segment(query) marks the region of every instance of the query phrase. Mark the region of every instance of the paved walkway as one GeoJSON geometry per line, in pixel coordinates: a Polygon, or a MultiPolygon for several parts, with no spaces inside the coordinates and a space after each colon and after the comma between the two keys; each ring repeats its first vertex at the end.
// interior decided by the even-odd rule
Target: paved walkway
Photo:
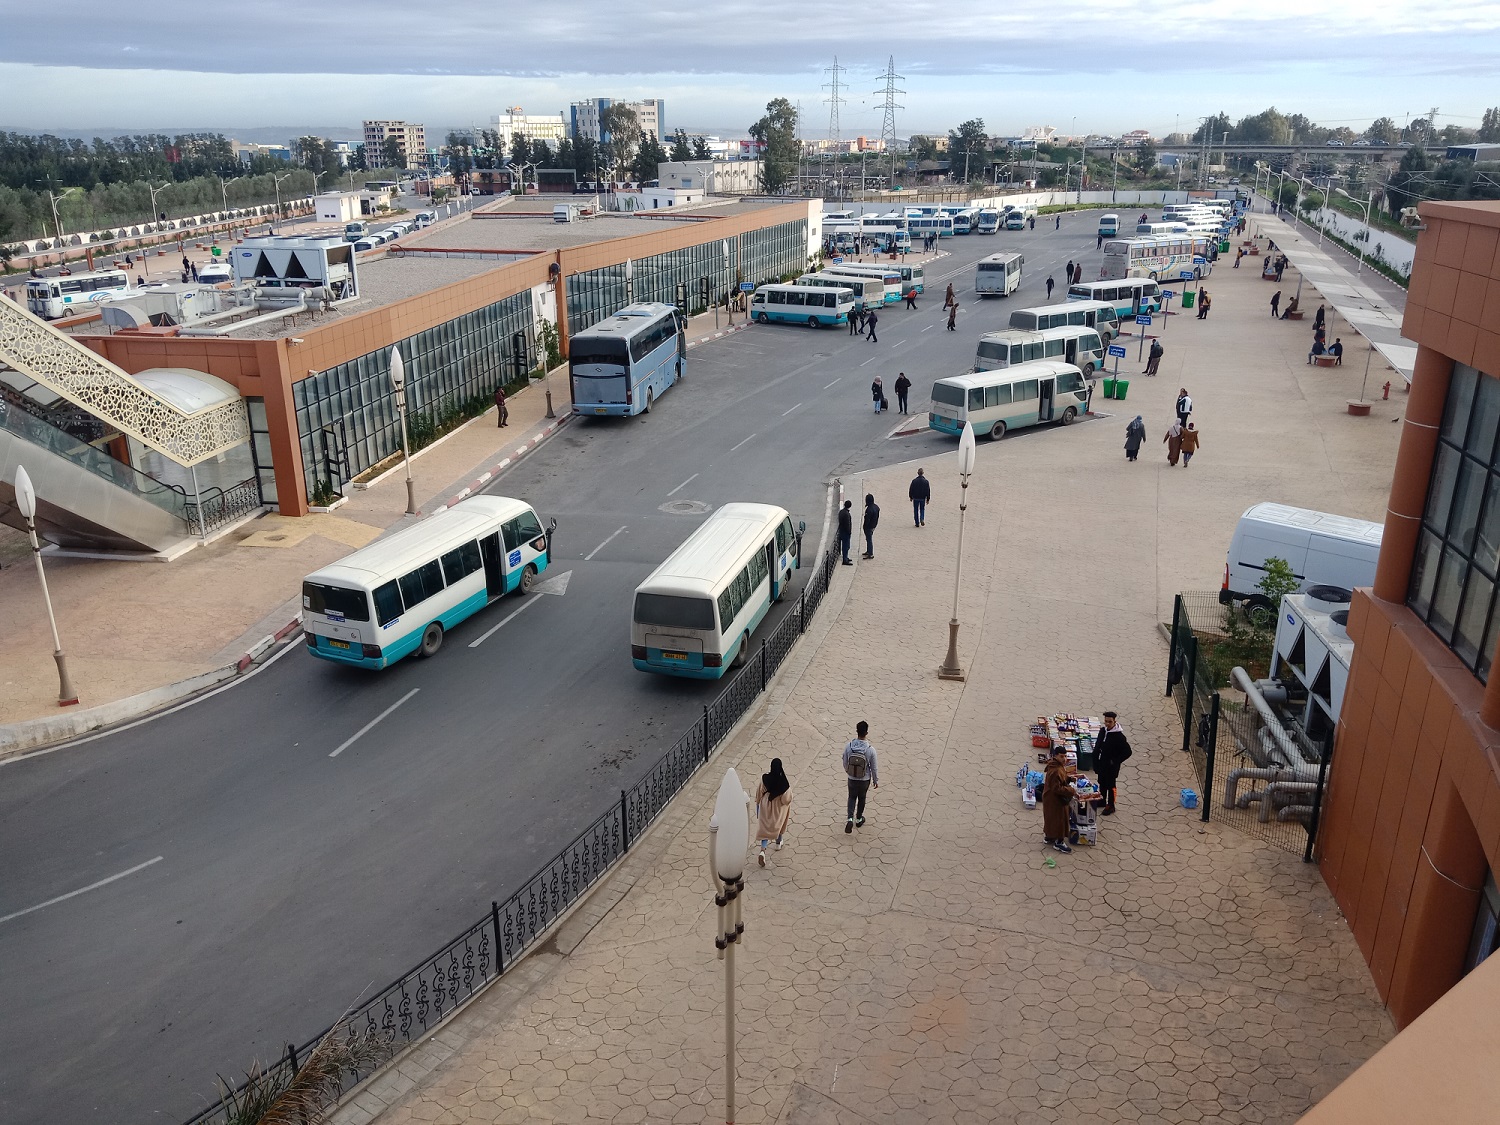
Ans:
{"type": "Polygon", "coordinates": [[[1394,402],[1359,420],[1344,412],[1359,373],[1306,367],[1303,326],[1269,322],[1257,271],[1220,268],[1210,280],[1211,318],[1170,317],[1161,378],[1136,378],[1115,415],[982,445],[970,498],[960,612],[965,684],[937,680],[950,608],[957,493],[952,443],[926,434],[900,439],[918,460],[844,482],[852,495],[872,491],[885,506],[873,560],[839,570],[828,602],[767,699],[592,900],[497,985],[356,1095],[338,1114],[339,1123],[706,1122],[721,1114],[723,989],[705,859],[706,826],[718,781],[731,764],[750,785],[777,755],[792,778],[793,818],[786,849],[749,871],[738,999],[740,1122],[818,1125],[925,1122],[1292,1121],[1393,1034],[1353,940],[1313,866],[1178,807],[1178,790],[1196,785],[1163,684],[1166,648],[1157,630],[1176,590],[1215,588],[1235,519],[1251,503],[1270,498],[1373,519],[1383,512],[1398,435],[1394,402]],[[1042,849],[1040,813],[1023,809],[1013,775],[1032,756],[1026,727],[1038,713],[1119,711],[1136,749],[1122,776],[1120,814],[1103,822],[1099,845],[1062,856],[1042,849]],[[837,752],[858,719],[870,720],[881,772],[865,828],[846,836],[837,752]],[[1158,443],[1179,385],[1192,389],[1204,449],[1189,468],[1168,468],[1158,443]],[[916,464],[924,465],[935,490],[925,529],[912,526],[904,496],[916,464]],[[1123,459],[1124,422],[1141,412],[1151,435],[1138,464],[1123,459]]]}

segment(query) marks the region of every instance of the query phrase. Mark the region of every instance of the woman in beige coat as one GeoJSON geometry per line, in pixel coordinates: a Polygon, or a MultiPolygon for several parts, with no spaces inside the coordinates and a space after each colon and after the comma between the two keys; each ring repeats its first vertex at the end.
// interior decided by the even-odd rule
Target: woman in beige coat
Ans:
{"type": "Polygon", "coordinates": [[[791,798],[789,781],[784,771],[782,761],[778,758],[772,760],[770,772],[763,775],[756,793],[756,805],[758,820],[756,835],[759,841],[757,861],[759,866],[765,867],[768,841],[774,838],[777,851],[782,848],[784,834],[790,819],[791,798]]]}

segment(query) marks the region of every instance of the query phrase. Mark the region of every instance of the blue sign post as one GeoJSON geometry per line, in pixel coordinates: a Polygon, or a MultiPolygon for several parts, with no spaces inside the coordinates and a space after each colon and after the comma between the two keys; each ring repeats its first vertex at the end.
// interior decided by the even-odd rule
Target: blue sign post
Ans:
{"type": "Polygon", "coordinates": [[[755,287],[754,283],[741,281],[739,284],[739,291],[743,293],[750,293],[754,291],[755,287]]]}
{"type": "Polygon", "coordinates": [[[829,264],[834,265],[843,264],[845,258],[841,255],[837,255],[829,257],[829,264]]]}
{"type": "Polygon", "coordinates": [[[1142,314],[1138,313],[1135,318],[1137,325],[1143,328],[1140,334],[1140,344],[1138,352],[1138,360],[1143,359],[1144,355],[1145,340],[1148,334],[1143,329],[1152,325],[1152,318],[1150,314],[1142,314]]]}
{"type": "Polygon", "coordinates": [[[1165,318],[1172,314],[1169,306],[1172,300],[1176,298],[1178,294],[1174,291],[1170,290],[1163,290],[1161,293],[1163,304],[1162,308],[1163,322],[1163,333],[1167,322],[1165,318]]]}
{"type": "Polygon", "coordinates": [[[1193,281],[1195,276],[1192,270],[1182,270],[1179,274],[1179,279],[1185,281],[1193,281]]]}
{"type": "Polygon", "coordinates": [[[1114,358],[1114,369],[1113,373],[1117,378],[1118,374],[1118,363],[1119,359],[1125,357],[1127,353],[1126,348],[1122,345],[1112,344],[1108,346],[1107,352],[1108,356],[1114,358]]]}

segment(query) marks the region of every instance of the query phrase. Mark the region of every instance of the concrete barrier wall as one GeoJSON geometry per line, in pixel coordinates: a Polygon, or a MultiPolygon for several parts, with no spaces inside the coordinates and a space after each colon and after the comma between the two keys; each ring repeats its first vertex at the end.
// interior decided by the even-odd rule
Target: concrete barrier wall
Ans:
{"type": "Polygon", "coordinates": [[[1391,232],[1368,226],[1361,220],[1353,218],[1331,208],[1323,208],[1302,218],[1315,229],[1321,227],[1357,249],[1362,247],[1367,258],[1382,261],[1407,278],[1411,274],[1415,257],[1415,242],[1391,232]]]}

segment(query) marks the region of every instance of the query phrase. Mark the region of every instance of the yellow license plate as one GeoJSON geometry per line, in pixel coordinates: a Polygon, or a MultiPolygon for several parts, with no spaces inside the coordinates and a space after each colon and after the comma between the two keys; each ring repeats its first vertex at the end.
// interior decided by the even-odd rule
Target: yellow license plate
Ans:
{"type": "Polygon", "coordinates": [[[607,412],[606,408],[601,407],[597,407],[594,412],[598,415],[605,415],[607,412]]]}
{"type": "Polygon", "coordinates": [[[352,647],[349,642],[331,639],[328,642],[331,647],[344,650],[348,650],[352,647]]]}
{"type": "Polygon", "coordinates": [[[665,660],[687,661],[688,657],[686,653],[671,652],[663,651],[661,655],[665,660]]]}

